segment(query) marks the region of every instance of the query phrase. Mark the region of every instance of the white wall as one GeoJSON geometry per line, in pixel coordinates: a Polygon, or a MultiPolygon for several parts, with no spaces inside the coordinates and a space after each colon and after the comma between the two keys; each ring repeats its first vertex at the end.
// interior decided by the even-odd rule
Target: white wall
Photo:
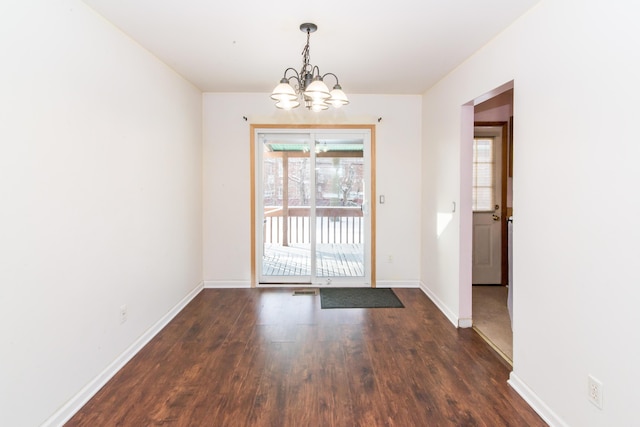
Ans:
{"type": "Polygon", "coordinates": [[[514,369],[510,382],[554,425],[589,426],[636,425],[636,385],[640,378],[640,347],[635,339],[640,321],[640,271],[637,267],[640,208],[640,169],[636,166],[640,153],[637,128],[640,63],[640,34],[631,5],[624,1],[607,2],[564,0],[545,0],[423,96],[423,141],[424,213],[422,277],[427,287],[452,313],[461,314],[466,285],[457,279],[466,266],[459,262],[458,272],[448,270],[466,256],[466,238],[458,232],[465,225],[457,215],[438,239],[433,232],[438,213],[445,211],[450,200],[471,198],[461,180],[460,158],[465,155],[460,143],[462,106],[505,82],[514,81],[514,321],[514,369]],[[604,406],[601,411],[587,400],[587,376],[591,373],[603,383],[604,406]]]}
{"type": "Polygon", "coordinates": [[[420,237],[417,231],[420,225],[420,120],[421,96],[382,96],[349,94],[351,103],[342,109],[313,113],[300,108],[289,112],[277,110],[267,94],[234,94],[206,93],[203,100],[204,141],[204,277],[207,286],[249,286],[251,280],[250,249],[250,124],[376,124],[376,168],[377,192],[386,196],[386,204],[377,206],[377,281],[380,286],[418,286],[420,272],[419,261],[420,237]],[[388,255],[393,255],[393,263],[387,263],[388,255]]]}
{"type": "Polygon", "coordinates": [[[201,93],[77,0],[3,1],[0,5],[0,186],[0,425],[38,426],[75,397],[144,333],[201,284],[201,93]],[[119,306],[128,305],[128,322],[119,324],[119,306]]]}

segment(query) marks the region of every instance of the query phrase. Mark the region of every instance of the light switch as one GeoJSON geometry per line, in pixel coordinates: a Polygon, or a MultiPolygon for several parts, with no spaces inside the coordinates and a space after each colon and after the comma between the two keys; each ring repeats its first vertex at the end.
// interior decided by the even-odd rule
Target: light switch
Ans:
{"type": "Polygon", "coordinates": [[[384,204],[385,202],[385,197],[384,195],[380,195],[379,198],[379,202],[380,204],[384,204]]]}

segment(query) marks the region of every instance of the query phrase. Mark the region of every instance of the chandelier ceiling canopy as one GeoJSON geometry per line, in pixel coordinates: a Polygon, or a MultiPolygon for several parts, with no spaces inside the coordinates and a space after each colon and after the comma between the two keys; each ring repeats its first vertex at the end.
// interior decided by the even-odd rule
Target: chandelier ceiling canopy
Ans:
{"type": "Polygon", "coordinates": [[[302,101],[306,108],[315,111],[327,110],[330,106],[338,108],[349,103],[348,98],[342,90],[336,75],[332,73],[321,74],[319,68],[310,64],[310,34],[318,29],[314,23],[304,23],[299,26],[301,31],[307,33],[307,40],[302,53],[303,63],[299,73],[295,68],[287,68],[282,78],[271,94],[271,98],[276,101],[276,108],[288,110],[298,107],[302,101]],[[332,76],[337,81],[330,92],[324,81],[326,76],[332,76]]]}

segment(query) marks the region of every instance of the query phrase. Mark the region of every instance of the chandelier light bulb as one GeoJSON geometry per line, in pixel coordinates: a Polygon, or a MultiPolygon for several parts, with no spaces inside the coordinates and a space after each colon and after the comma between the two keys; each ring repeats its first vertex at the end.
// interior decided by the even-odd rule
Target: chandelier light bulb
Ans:
{"type": "Polygon", "coordinates": [[[336,84],[333,89],[330,93],[330,98],[326,101],[334,107],[339,109],[341,106],[349,104],[349,100],[342,90],[340,85],[336,84]]]}
{"type": "Polygon", "coordinates": [[[298,98],[297,94],[293,87],[289,84],[287,80],[283,78],[273,91],[271,97],[273,99],[279,102],[284,101],[290,101],[294,100],[298,98]]]}
{"type": "Polygon", "coordinates": [[[320,77],[316,77],[310,85],[304,90],[304,95],[310,97],[312,100],[317,101],[325,100],[331,96],[328,88],[325,84],[320,77]]]}
{"type": "Polygon", "coordinates": [[[327,104],[323,101],[319,101],[317,102],[312,102],[311,105],[311,110],[315,112],[320,111],[322,111],[328,109],[329,105],[327,104]]]}
{"type": "Polygon", "coordinates": [[[299,106],[300,102],[296,99],[292,99],[294,100],[284,100],[280,101],[275,104],[277,108],[286,110],[290,110],[299,106]]]}

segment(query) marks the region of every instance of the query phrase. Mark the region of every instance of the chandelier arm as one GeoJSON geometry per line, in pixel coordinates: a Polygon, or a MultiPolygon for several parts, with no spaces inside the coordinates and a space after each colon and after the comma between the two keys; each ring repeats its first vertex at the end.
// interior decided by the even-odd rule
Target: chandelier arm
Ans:
{"type": "Polygon", "coordinates": [[[313,66],[312,71],[312,75],[314,78],[319,77],[321,80],[322,78],[322,77],[318,66],[313,66]]]}
{"type": "Polygon", "coordinates": [[[325,77],[329,75],[333,76],[336,80],[336,84],[339,85],[339,81],[337,75],[333,74],[335,73],[328,72],[321,76],[321,78],[323,81],[325,77]]]}
{"type": "Polygon", "coordinates": [[[285,70],[283,80],[282,78],[281,83],[285,82],[286,80],[286,83],[291,84],[292,79],[296,81],[297,85],[295,89],[296,92],[299,92],[299,88],[302,87],[302,81],[301,76],[295,68],[290,67],[285,70]],[[293,75],[287,76],[287,72],[291,71],[295,74],[293,75]]]}
{"type": "Polygon", "coordinates": [[[284,78],[288,80],[295,77],[298,81],[300,76],[297,70],[295,68],[289,67],[284,72],[284,78]],[[293,76],[287,77],[287,72],[291,70],[294,74],[295,72],[295,76],[293,76]]]}

